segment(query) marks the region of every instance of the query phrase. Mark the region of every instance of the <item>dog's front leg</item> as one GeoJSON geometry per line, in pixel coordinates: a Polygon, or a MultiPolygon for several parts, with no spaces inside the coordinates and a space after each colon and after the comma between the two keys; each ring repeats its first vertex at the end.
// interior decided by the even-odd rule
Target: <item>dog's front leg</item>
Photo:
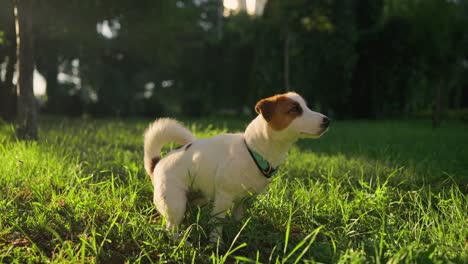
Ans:
{"type": "Polygon", "coordinates": [[[232,208],[234,199],[228,195],[224,193],[217,193],[215,197],[213,208],[212,216],[215,226],[210,235],[210,242],[215,243],[215,244],[219,242],[221,244],[223,243],[222,238],[222,225],[227,214],[228,210],[232,208]]]}
{"type": "Polygon", "coordinates": [[[233,212],[233,216],[236,221],[240,221],[244,216],[245,208],[244,201],[241,201],[237,203],[233,212]]]}

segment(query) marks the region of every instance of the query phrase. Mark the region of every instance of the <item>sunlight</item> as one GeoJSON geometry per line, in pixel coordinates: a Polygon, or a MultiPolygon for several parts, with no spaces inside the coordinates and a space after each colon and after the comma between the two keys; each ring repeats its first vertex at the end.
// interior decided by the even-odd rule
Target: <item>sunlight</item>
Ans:
{"type": "Polygon", "coordinates": [[[238,8],[239,4],[238,0],[224,0],[223,3],[224,7],[227,9],[232,10],[236,10],[238,8]]]}
{"type": "Polygon", "coordinates": [[[230,15],[239,13],[241,11],[247,12],[250,16],[261,16],[263,12],[263,9],[267,1],[268,0],[223,0],[224,12],[224,16],[228,16],[230,15]]]}
{"type": "Polygon", "coordinates": [[[34,95],[37,96],[44,96],[46,93],[46,81],[43,75],[38,72],[36,68],[34,71],[33,81],[33,85],[34,95]]]}
{"type": "Polygon", "coordinates": [[[256,7],[257,1],[255,0],[246,0],[246,5],[247,13],[250,15],[255,15],[256,13],[256,7]]]}
{"type": "Polygon", "coordinates": [[[120,31],[121,26],[118,20],[117,19],[113,19],[111,20],[105,20],[101,22],[97,23],[96,28],[97,32],[106,38],[109,39],[115,38],[118,34],[119,29],[120,31]]]}

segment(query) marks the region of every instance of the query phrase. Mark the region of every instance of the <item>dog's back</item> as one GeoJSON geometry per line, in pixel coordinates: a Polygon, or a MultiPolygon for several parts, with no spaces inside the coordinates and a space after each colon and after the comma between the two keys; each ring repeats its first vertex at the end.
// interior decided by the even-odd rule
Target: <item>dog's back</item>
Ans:
{"type": "MultiPolygon", "coordinates": [[[[184,191],[195,190],[200,190],[208,199],[213,199],[217,184],[224,184],[234,180],[239,184],[228,184],[225,186],[235,186],[239,188],[246,188],[247,183],[243,186],[242,181],[239,177],[243,174],[250,176],[257,173],[255,166],[246,149],[243,139],[243,134],[221,134],[213,137],[200,139],[193,141],[178,149],[174,150],[169,153],[159,162],[154,170],[154,182],[163,181],[155,185],[171,183],[177,185],[186,186],[184,191]]],[[[264,178],[259,175],[259,178],[263,184],[264,178]]]]}

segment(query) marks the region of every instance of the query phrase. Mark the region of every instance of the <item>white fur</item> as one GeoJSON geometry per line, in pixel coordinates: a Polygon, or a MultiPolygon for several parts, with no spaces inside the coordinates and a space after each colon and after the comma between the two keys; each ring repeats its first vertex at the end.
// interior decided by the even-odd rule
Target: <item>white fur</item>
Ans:
{"type": "MultiPolygon", "coordinates": [[[[279,165],[284,159],[288,150],[298,138],[306,137],[319,138],[325,131],[321,126],[324,116],[309,109],[302,98],[293,92],[285,95],[298,102],[303,110],[303,114],[297,118],[286,128],[280,131],[274,131],[261,115],[257,116],[248,126],[244,133],[230,134],[222,134],[209,138],[195,140],[193,134],[173,119],[158,119],[149,128],[145,134],[144,144],[145,152],[145,168],[152,177],[154,188],[154,202],[158,211],[166,218],[166,228],[170,231],[176,231],[185,214],[188,192],[193,190],[200,191],[207,198],[213,202],[213,210],[212,215],[218,218],[224,218],[229,210],[236,204],[240,204],[239,209],[234,212],[236,218],[240,218],[242,214],[242,201],[253,194],[257,194],[263,191],[270,181],[260,172],[245,146],[244,138],[250,148],[262,155],[274,167],[279,165]],[[157,163],[153,171],[149,170],[152,157],[159,157],[162,146],[170,141],[174,141],[183,144],[190,142],[190,146],[183,147],[172,151],[157,163]]],[[[211,242],[221,239],[222,228],[219,224],[210,235],[211,242]]]]}
{"type": "Polygon", "coordinates": [[[156,157],[160,157],[160,153],[163,147],[163,145],[169,142],[174,142],[182,145],[195,140],[196,138],[192,133],[177,121],[169,118],[161,118],[156,121],[149,126],[144,135],[144,161],[145,169],[148,174],[153,175],[150,167],[151,159],[156,157]]]}

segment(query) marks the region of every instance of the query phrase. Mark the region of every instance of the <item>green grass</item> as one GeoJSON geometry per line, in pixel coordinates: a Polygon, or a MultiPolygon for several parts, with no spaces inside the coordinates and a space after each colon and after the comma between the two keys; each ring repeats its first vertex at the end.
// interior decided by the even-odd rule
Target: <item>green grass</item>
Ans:
{"type": "MultiPolygon", "coordinates": [[[[336,122],[321,140],[300,141],[292,150],[267,192],[253,200],[244,220],[240,224],[228,219],[225,228],[225,246],[212,246],[207,241],[209,211],[191,207],[182,227],[194,246],[188,248],[168,242],[163,226],[163,221],[152,205],[152,187],[142,165],[142,134],[150,120],[116,120],[66,119],[48,117],[41,121],[40,142],[16,142],[11,125],[0,124],[0,263],[51,262],[55,263],[74,262],[120,263],[124,262],[163,263],[221,263],[250,262],[275,263],[317,262],[334,263],[466,263],[468,259],[468,124],[452,122],[433,132],[429,121],[350,121],[336,122]]],[[[207,119],[186,122],[199,137],[207,137],[221,132],[242,130],[248,121],[207,119]]]]}

